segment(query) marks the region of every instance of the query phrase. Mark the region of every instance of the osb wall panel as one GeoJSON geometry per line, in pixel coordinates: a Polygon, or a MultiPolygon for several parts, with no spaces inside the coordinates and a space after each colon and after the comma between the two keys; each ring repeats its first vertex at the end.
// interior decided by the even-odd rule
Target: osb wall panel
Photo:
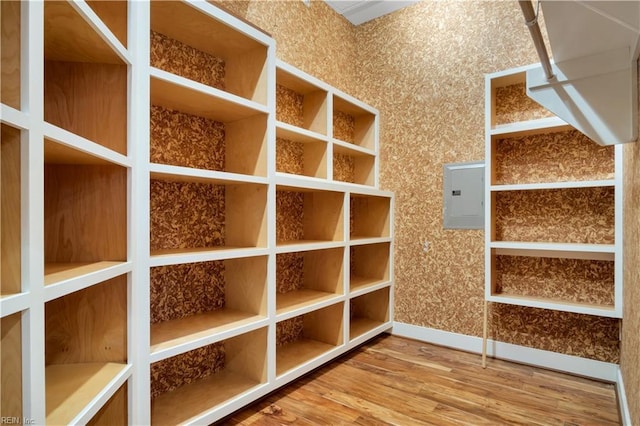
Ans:
{"type": "Polygon", "coordinates": [[[301,175],[304,173],[304,146],[302,143],[280,138],[276,138],[276,170],[279,172],[289,173],[301,175]]]}
{"type": "Polygon", "coordinates": [[[631,424],[640,424],[640,333],[640,308],[640,267],[640,220],[637,215],[640,210],[640,142],[624,145],[624,168],[625,172],[624,181],[624,266],[624,319],[622,323],[621,366],[631,418],[631,424]]]}
{"type": "Polygon", "coordinates": [[[285,293],[303,288],[304,278],[304,254],[296,252],[294,253],[285,253],[277,254],[276,259],[276,287],[277,293],[285,293]]]}
{"type": "Polygon", "coordinates": [[[151,324],[183,318],[223,308],[225,304],[225,292],[224,265],[222,261],[205,262],[174,265],[151,268],[150,273],[150,300],[151,324]]]}
{"type": "Polygon", "coordinates": [[[614,240],[614,189],[609,187],[602,188],[581,188],[558,190],[512,191],[497,193],[495,204],[495,236],[497,241],[563,242],[568,243],[613,244],[614,240]]]}
{"type": "Polygon", "coordinates": [[[565,301],[609,306],[613,307],[614,301],[614,262],[608,261],[553,258],[508,256],[496,256],[496,291],[501,294],[538,297],[565,301]]]}
{"type": "Polygon", "coordinates": [[[304,324],[304,320],[303,316],[299,316],[276,323],[276,346],[282,346],[295,341],[300,340],[303,336],[304,324]]]}
{"type": "Polygon", "coordinates": [[[276,238],[277,242],[286,241],[300,240],[304,239],[303,213],[304,211],[304,194],[300,192],[286,191],[276,191],[276,238]]]}
{"type": "Polygon", "coordinates": [[[334,154],[333,159],[333,179],[339,181],[353,183],[355,182],[355,162],[353,157],[348,155],[342,154],[334,154]]]}
{"type": "Polygon", "coordinates": [[[151,380],[151,398],[153,399],[164,393],[169,392],[183,386],[205,378],[223,369],[225,364],[225,350],[223,341],[200,348],[151,364],[150,374],[151,380]]]}
{"type": "Polygon", "coordinates": [[[224,60],[198,50],[171,38],[157,32],[151,31],[150,61],[152,66],[177,75],[199,82],[203,84],[223,90],[225,89],[225,64],[224,60]]]}
{"type": "MultiPolygon", "coordinates": [[[[538,62],[528,32],[522,30],[521,10],[515,2],[467,2],[455,1],[421,2],[354,28],[322,2],[313,0],[308,8],[301,2],[232,1],[222,1],[225,6],[273,35],[278,45],[278,57],[377,108],[380,112],[380,187],[395,191],[395,321],[475,336],[481,336],[484,289],[484,235],[482,231],[445,231],[442,227],[442,164],[484,159],[484,74],[538,62]],[[431,249],[425,254],[422,249],[424,241],[429,241],[431,249]],[[485,29],[500,28],[501,37],[485,29]]],[[[500,326],[504,334],[513,331],[512,343],[543,348],[564,353],[586,344],[585,334],[595,346],[611,348],[607,357],[596,351],[595,358],[617,358],[617,348],[610,346],[598,326],[584,318],[578,318],[582,334],[560,328],[544,328],[539,321],[529,325],[527,337],[515,332],[517,323],[512,321],[496,322],[508,312],[493,313],[492,330],[500,326]]],[[[557,319],[561,323],[567,318],[558,312],[557,319]]]]}
{"type": "Polygon", "coordinates": [[[303,127],[304,123],[304,117],[303,104],[304,96],[284,86],[277,84],[276,87],[276,120],[280,121],[299,127],[303,127]]]}
{"type": "Polygon", "coordinates": [[[526,94],[526,85],[522,83],[498,88],[497,87],[495,97],[496,101],[495,116],[495,125],[504,124],[549,117],[553,117],[552,113],[530,98],[526,94]]]}
{"type": "Polygon", "coordinates": [[[495,167],[495,184],[533,183],[563,181],[602,180],[613,179],[615,170],[614,157],[614,146],[600,146],[578,131],[571,131],[527,136],[519,138],[509,138],[496,141],[496,149],[494,161],[495,167]]]}
{"type": "Polygon", "coordinates": [[[492,325],[488,338],[515,344],[608,362],[619,363],[619,323],[618,319],[523,307],[512,305],[490,304],[490,320],[492,325]]]}
{"type": "Polygon", "coordinates": [[[345,113],[341,111],[333,110],[333,137],[346,142],[355,143],[355,120],[353,116],[349,114],[345,113]]]}
{"type": "Polygon", "coordinates": [[[152,105],[150,113],[150,161],[156,163],[219,171],[225,171],[225,128],[223,123],[161,107],[152,105]]]}
{"type": "Polygon", "coordinates": [[[224,186],[195,183],[171,182],[152,180],[150,184],[151,197],[150,202],[150,251],[166,249],[212,247],[224,245],[225,231],[225,190],[224,186]]]}

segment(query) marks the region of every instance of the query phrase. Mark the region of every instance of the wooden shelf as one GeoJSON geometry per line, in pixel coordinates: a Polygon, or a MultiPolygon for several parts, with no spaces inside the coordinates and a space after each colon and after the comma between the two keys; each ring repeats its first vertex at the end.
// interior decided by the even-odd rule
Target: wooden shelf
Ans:
{"type": "Polygon", "coordinates": [[[304,241],[344,241],[344,193],[331,191],[309,190],[294,187],[276,186],[276,236],[277,244],[292,244],[304,241]]]}
{"type": "Polygon", "coordinates": [[[151,401],[151,424],[172,425],[189,421],[198,422],[198,418],[204,417],[222,403],[232,400],[245,392],[267,381],[266,361],[267,330],[264,328],[216,343],[203,359],[201,354],[203,350],[189,352],[152,364],[152,392],[157,394],[151,401]]]}
{"type": "Polygon", "coordinates": [[[129,419],[128,408],[128,382],[125,382],[90,420],[87,424],[87,426],[107,426],[119,424],[127,424],[129,419]]]}
{"type": "Polygon", "coordinates": [[[327,178],[327,140],[317,139],[313,133],[296,129],[295,127],[278,121],[276,129],[276,171],[281,172],[323,179],[327,178]]]}
{"type": "Polygon", "coordinates": [[[331,299],[344,292],[343,268],[344,260],[344,248],[339,248],[331,249],[277,254],[276,261],[276,285],[277,289],[276,302],[276,311],[278,315],[331,299]]]}
{"type": "Polygon", "coordinates": [[[91,404],[95,404],[107,387],[121,376],[127,367],[126,364],[106,362],[95,362],[93,363],[81,363],[48,365],[45,370],[46,396],[46,424],[70,424],[91,404]]]}
{"type": "Polygon", "coordinates": [[[374,286],[381,283],[389,281],[390,273],[390,243],[379,243],[376,244],[351,246],[350,251],[350,269],[351,273],[350,282],[350,292],[360,291],[365,288],[374,286]]]}
{"type": "Polygon", "coordinates": [[[132,267],[131,263],[125,262],[103,262],[50,263],[46,263],[44,269],[45,275],[44,279],[45,289],[45,301],[49,301],[77,291],[130,272],[132,267]]]}
{"type": "Polygon", "coordinates": [[[549,117],[505,124],[497,125],[493,127],[490,131],[491,136],[497,139],[508,138],[515,138],[533,135],[537,135],[567,131],[573,129],[563,120],[555,116],[553,117],[549,117]]]}
{"type": "Polygon", "coordinates": [[[520,242],[511,242],[497,241],[489,243],[489,248],[497,255],[531,256],[536,257],[561,258],[603,260],[614,260],[615,254],[615,245],[611,244],[592,244],[558,243],[520,242]]]}
{"type": "Polygon", "coordinates": [[[171,180],[151,180],[151,251],[153,255],[170,254],[183,249],[193,252],[204,250],[213,250],[220,246],[253,248],[267,246],[267,185],[241,183],[221,185],[175,181],[171,180]]]}
{"type": "MultiPolygon", "coordinates": [[[[21,240],[21,222],[21,143],[22,133],[17,129],[1,124],[0,191],[1,214],[0,219],[0,242],[1,246],[0,263],[1,270],[0,289],[0,295],[16,294],[21,292],[21,240]]],[[[3,2],[2,7],[3,14],[6,8],[3,2]]]]}
{"type": "Polygon", "coordinates": [[[491,192],[510,191],[530,191],[534,190],[557,189],[587,188],[606,187],[611,187],[615,186],[615,180],[593,180],[589,181],[579,181],[557,182],[529,183],[531,184],[509,184],[491,185],[490,188],[491,192]]]}
{"type": "Polygon", "coordinates": [[[45,286],[49,285],[53,285],[60,282],[78,278],[87,275],[117,266],[125,264],[127,262],[111,262],[103,261],[101,262],[89,262],[67,263],[49,263],[45,264],[45,281],[44,279],[45,286]]]}
{"type": "Polygon", "coordinates": [[[327,134],[327,91],[310,82],[305,74],[290,67],[286,69],[277,66],[276,71],[276,119],[297,127],[325,135],[327,134]]]}
{"type": "Polygon", "coordinates": [[[389,288],[384,288],[354,298],[350,300],[350,340],[351,340],[389,321],[390,316],[389,309],[389,288]]]}
{"type": "Polygon", "coordinates": [[[22,54],[21,41],[21,18],[22,2],[4,1],[0,5],[0,28],[2,28],[0,36],[0,102],[17,110],[21,110],[21,58],[22,54]]]}
{"type": "Polygon", "coordinates": [[[363,106],[365,105],[353,100],[348,100],[342,97],[333,95],[333,137],[340,140],[368,149],[375,153],[377,149],[376,138],[376,114],[363,106]]]}
{"type": "Polygon", "coordinates": [[[339,303],[296,317],[276,323],[276,375],[279,376],[317,357],[339,345],[343,344],[343,303],[339,303]]]}
{"type": "Polygon", "coordinates": [[[527,307],[552,310],[605,317],[619,318],[620,316],[613,306],[607,306],[588,304],[573,303],[560,300],[531,297],[526,296],[508,295],[492,295],[487,297],[488,301],[527,307]]]}
{"type": "Polygon", "coordinates": [[[261,256],[197,263],[157,267],[151,269],[150,289],[151,317],[151,351],[156,352],[177,347],[189,348],[189,344],[225,331],[252,323],[267,317],[267,256],[261,256]]]}
{"type": "Polygon", "coordinates": [[[22,371],[23,358],[22,347],[22,330],[21,313],[15,313],[0,319],[0,329],[1,335],[0,344],[0,358],[2,367],[0,370],[0,401],[2,409],[2,416],[23,418],[22,371]]]}
{"type": "MultiPolygon", "coordinates": [[[[186,73],[185,67],[195,73],[216,64],[220,67],[219,73],[224,77],[222,86],[225,91],[262,104],[267,105],[267,87],[269,38],[255,30],[251,35],[222,21],[231,17],[213,6],[205,3],[195,4],[188,4],[184,2],[153,2],[151,6],[151,30],[170,39],[162,44],[153,43],[151,47],[152,59],[157,56],[163,59],[163,66],[177,74],[186,73]],[[185,57],[190,57],[195,61],[201,61],[189,67],[184,66],[185,57]]],[[[199,77],[190,74],[189,77],[199,77]]]]}
{"type": "Polygon", "coordinates": [[[103,0],[85,0],[90,7],[99,17],[123,46],[127,47],[127,38],[128,4],[126,0],[105,1],[103,0]]]}
{"type": "Polygon", "coordinates": [[[376,174],[376,156],[366,153],[361,150],[349,149],[334,143],[333,162],[333,180],[343,182],[371,186],[375,186],[376,182],[375,176],[376,174]]]}
{"type": "Polygon", "coordinates": [[[350,239],[371,238],[385,238],[390,236],[391,198],[387,197],[374,196],[351,193],[350,198],[350,239]]]}

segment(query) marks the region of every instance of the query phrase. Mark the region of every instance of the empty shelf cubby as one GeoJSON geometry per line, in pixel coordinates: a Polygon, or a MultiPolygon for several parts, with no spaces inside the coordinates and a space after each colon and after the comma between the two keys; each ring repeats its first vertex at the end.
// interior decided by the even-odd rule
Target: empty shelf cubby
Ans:
{"type": "Polygon", "coordinates": [[[127,367],[127,314],[128,310],[127,295],[127,276],[123,275],[45,303],[45,330],[46,406],[47,424],[67,424],[73,419],[127,367]]]}
{"type": "Polygon", "coordinates": [[[0,265],[1,269],[0,292],[2,296],[21,292],[21,173],[21,143],[22,133],[18,129],[2,124],[1,129],[0,185],[1,219],[0,235],[1,251],[0,265]]]}
{"type": "Polygon", "coordinates": [[[578,243],[587,244],[614,244],[615,196],[613,187],[591,187],[585,188],[551,189],[524,191],[505,191],[492,194],[495,214],[494,233],[495,241],[546,242],[578,243]]]}
{"type": "Polygon", "coordinates": [[[267,340],[267,328],[260,329],[192,350],[151,364],[151,424],[156,425],[171,425],[180,424],[204,415],[223,403],[267,381],[267,364],[266,360],[267,340]]]}
{"type": "Polygon", "coordinates": [[[22,363],[22,313],[19,312],[0,319],[0,332],[1,336],[0,343],[0,354],[2,361],[2,367],[0,371],[0,404],[2,408],[2,416],[6,418],[16,418],[21,419],[23,416],[23,397],[22,374],[23,370],[22,363]]]}
{"type": "Polygon", "coordinates": [[[354,292],[389,281],[390,277],[390,243],[379,243],[375,244],[359,245],[350,247],[350,291],[354,292]]]}
{"type": "Polygon", "coordinates": [[[278,322],[276,326],[276,374],[279,376],[311,360],[320,356],[343,343],[343,314],[344,307],[343,302],[305,314],[278,322]]]}
{"type": "Polygon", "coordinates": [[[355,150],[336,144],[333,145],[333,180],[338,181],[363,185],[372,186],[376,186],[376,158],[374,155],[355,150]]]}
{"type": "Polygon", "coordinates": [[[44,3],[44,119],[50,123],[121,154],[127,155],[128,101],[128,67],[120,57],[68,2],[53,1],[44,3]]]}
{"type": "Polygon", "coordinates": [[[150,206],[151,212],[151,238],[150,242],[152,255],[162,255],[235,248],[243,248],[266,247],[267,229],[267,185],[229,182],[228,181],[208,183],[210,181],[178,176],[158,176],[157,180],[152,173],[150,206]]]}
{"type": "Polygon", "coordinates": [[[376,115],[370,111],[363,108],[338,96],[333,96],[333,138],[363,147],[372,151],[376,151],[376,115]]]}
{"type": "Polygon", "coordinates": [[[209,15],[211,6],[205,3],[197,6],[182,2],[151,2],[151,65],[156,68],[263,105],[267,105],[268,46],[263,44],[231,27],[219,19],[209,15]]]}
{"type": "Polygon", "coordinates": [[[61,281],[110,267],[127,261],[127,169],[123,167],[46,139],[44,146],[45,161],[44,170],[44,231],[45,285],[54,284],[61,281]]]}
{"type": "Polygon", "coordinates": [[[21,25],[22,21],[21,16],[22,2],[16,1],[4,1],[0,3],[0,27],[2,30],[0,33],[0,53],[1,57],[0,62],[0,102],[11,107],[19,110],[21,107],[21,25]]]}
{"type": "Polygon", "coordinates": [[[277,315],[330,299],[344,292],[343,268],[344,262],[344,249],[340,248],[276,254],[276,303],[277,315]]]}
{"type": "Polygon", "coordinates": [[[344,241],[344,193],[340,192],[305,189],[294,187],[278,186],[276,192],[276,237],[278,245],[324,241],[344,241]]]}
{"type": "Polygon", "coordinates": [[[262,256],[183,264],[170,265],[151,268],[150,277],[151,348],[153,352],[191,342],[200,338],[207,338],[217,333],[248,324],[266,317],[267,281],[267,256],[262,256]]]}
{"type": "Polygon", "coordinates": [[[101,0],[86,0],[87,3],[124,47],[127,47],[128,37],[127,27],[128,17],[128,3],[124,0],[107,1],[101,0]]]}
{"type": "Polygon", "coordinates": [[[85,424],[88,426],[105,426],[117,424],[127,424],[129,419],[128,408],[128,389],[126,381],[93,417],[85,424]]]}
{"type": "Polygon", "coordinates": [[[491,83],[492,98],[496,100],[493,109],[491,127],[555,116],[552,113],[530,98],[526,93],[526,72],[523,72],[506,76],[499,78],[494,78],[491,83]]]}
{"type": "Polygon", "coordinates": [[[295,137],[298,135],[286,134],[277,128],[276,151],[276,171],[279,172],[311,177],[326,179],[327,175],[327,142],[309,138],[295,137]]]}
{"type": "Polygon", "coordinates": [[[385,238],[390,236],[390,228],[391,198],[387,197],[375,196],[352,193],[350,196],[350,239],[377,238],[385,238]]]}
{"type": "Polygon", "coordinates": [[[323,135],[327,135],[327,91],[281,68],[277,68],[276,73],[276,120],[307,130],[315,132],[323,135]]]}
{"type": "Polygon", "coordinates": [[[355,338],[375,329],[389,321],[389,287],[356,297],[350,300],[350,341],[355,338]]]}

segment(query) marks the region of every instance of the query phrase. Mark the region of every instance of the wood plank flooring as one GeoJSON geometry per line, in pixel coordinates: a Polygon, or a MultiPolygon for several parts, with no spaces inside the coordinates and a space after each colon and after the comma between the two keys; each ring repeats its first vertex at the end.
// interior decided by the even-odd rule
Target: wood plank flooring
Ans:
{"type": "Polygon", "coordinates": [[[236,425],[339,425],[344,424],[377,425],[503,425],[510,424],[575,426],[580,425],[620,425],[614,385],[504,361],[489,359],[486,369],[481,369],[481,356],[384,334],[352,352],[224,420],[221,424],[236,425]]]}

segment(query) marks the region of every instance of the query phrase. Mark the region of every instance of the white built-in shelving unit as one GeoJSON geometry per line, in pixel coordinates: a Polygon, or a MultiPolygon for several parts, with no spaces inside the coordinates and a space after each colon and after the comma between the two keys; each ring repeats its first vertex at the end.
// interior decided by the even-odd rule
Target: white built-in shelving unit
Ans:
{"type": "Polygon", "coordinates": [[[269,36],[208,2],[78,1],[2,2],[2,68],[1,240],[2,416],[33,419],[36,424],[207,424],[218,420],[390,328],[393,315],[393,194],[378,189],[378,111],[276,58],[275,42],[269,36]],[[279,121],[280,107],[301,114],[298,122],[279,121]],[[295,163],[294,171],[278,171],[281,153],[295,163]]]}

